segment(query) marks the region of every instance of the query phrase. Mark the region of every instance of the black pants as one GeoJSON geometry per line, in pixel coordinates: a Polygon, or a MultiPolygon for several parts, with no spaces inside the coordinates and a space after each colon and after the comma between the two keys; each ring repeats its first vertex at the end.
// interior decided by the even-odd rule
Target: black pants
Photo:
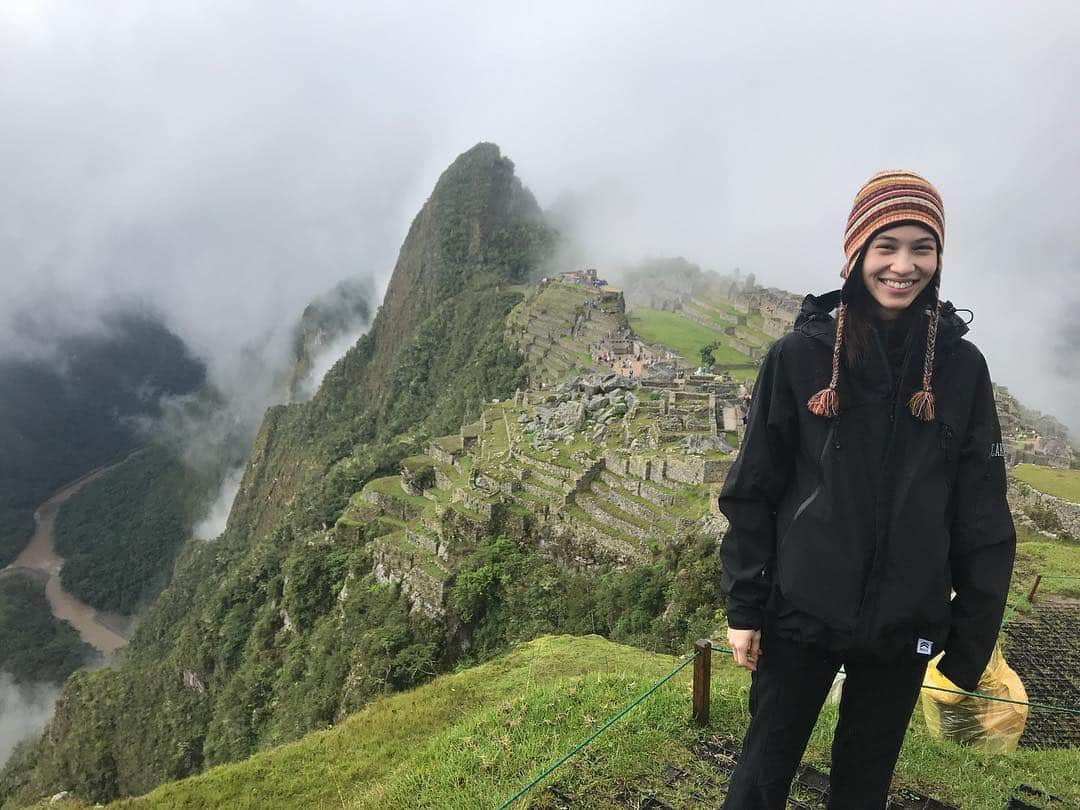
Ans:
{"type": "Polygon", "coordinates": [[[784,810],[790,786],[827,693],[842,663],[846,672],[837,727],[833,738],[829,810],[872,810],[885,807],[891,779],[926,668],[926,661],[912,657],[887,662],[864,654],[837,655],[818,648],[802,646],[765,632],[762,639],[763,652],[752,678],[749,702],[752,718],[723,808],[736,810],[784,810]]]}

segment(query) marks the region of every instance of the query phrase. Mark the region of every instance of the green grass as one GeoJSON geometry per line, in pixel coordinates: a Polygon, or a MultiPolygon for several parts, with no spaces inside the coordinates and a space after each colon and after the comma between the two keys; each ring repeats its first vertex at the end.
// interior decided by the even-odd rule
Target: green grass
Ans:
{"type": "Polygon", "coordinates": [[[1075,503],[1080,503],[1080,470],[1055,468],[1031,464],[1020,464],[1011,470],[1011,475],[1041,492],[1075,503]]]}
{"type": "MultiPolygon", "coordinates": [[[[703,326],[676,313],[651,309],[635,309],[628,317],[628,321],[636,333],[649,343],[657,343],[677,352],[692,367],[700,366],[700,348],[709,343],[727,338],[723,332],[703,326]]],[[[718,364],[751,362],[747,356],[725,347],[720,347],[712,354],[718,364]]]]}
{"type": "MultiPolygon", "coordinates": [[[[194,807],[494,808],[674,668],[678,659],[608,642],[600,637],[539,637],[486,664],[441,677],[413,691],[382,698],[335,727],[183,781],[162,786],[144,797],[119,804],[124,807],[194,807]]],[[[552,806],[542,791],[549,783],[573,798],[575,806],[609,808],[628,806],[614,797],[629,788],[636,802],[646,791],[677,807],[718,805],[724,785],[697,786],[707,803],[696,804],[687,785],[668,787],[663,780],[667,763],[677,764],[694,779],[724,779],[692,755],[688,747],[701,733],[690,723],[689,666],[622,718],[516,804],[521,807],[552,806]]],[[[1073,802],[1080,799],[1080,772],[1077,751],[1021,751],[1011,754],[987,754],[929,738],[917,707],[897,772],[897,782],[925,790],[965,808],[1003,808],[1019,783],[1029,784],[1073,802]]],[[[749,677],[720,653],[714,658],[711,721],[706,733],[741,736],[748,720],[746,705],[749,677]]],[[[811,740],[806,760],[825,768],[835,709],[827,706],[811,740]]]]}
{"type": "Polygon", "coordinates": [[[1055,596],[1080,598],[1080,544],[1056,540],[1022,526],[1018,526],[1016,556],[1006,612],[1006,621],[1015,613],[1030,614],[1036,611],[1040,600],[1055,596]],[[1037,574],[1045,576],[1038,588],[1034,605],[1026,600],[1037,574]]]}
{"type": "Polygon", "coordinates": [[[373,479],[366,484],[364,488],[407,503],[418,509],[424,509],[430,502],[422,496],[409,494],[401,487],[401,476],[388,476],[383,478],[373,479]]]}

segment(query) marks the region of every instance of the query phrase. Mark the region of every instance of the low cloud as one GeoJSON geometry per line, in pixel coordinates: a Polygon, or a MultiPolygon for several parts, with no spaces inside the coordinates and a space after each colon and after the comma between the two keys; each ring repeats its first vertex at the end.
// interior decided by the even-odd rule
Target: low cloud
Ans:
{"type": "Polygon", "coordinates": [[[51,717],[59,692],[58,688],[49,684],[32,684],[26,685],[16,684],[9,673],[0,670],[0,767],[5,763],[18,743],[40,731],[51,717]]]}
{"type": "Polygon", "coordinates": [[[894,165],[918,170],[939,186],[947,206],[945,296],[976,311],[972,337],[987,355],[995,377],[1035,407],[1063,415],[1079,397],[1057,377],[1048,348],[1068,317],[1057,302],[1077,298],[1075,210],[1080,210],[1080,116],[1072,80],[1080,71],[1080,18],[1070,2],[1019,4],[996,0],[942,15],[940,3],[913,0],[900,11],[888,5],[835,1],[814,8],[627,3],[618,8],[560,1],[510,12],[501,4],[279,3],[270,8],[250,0],[156,6],[121,0],[105,11],[63,1],[6,4],[0,12],[0,111],[6,130],[0,149],[0,255],[4,256],[5,294],[0,300],[0,346],[23,340],[16,315],[33,309],[52,331],[67,329],[119,301],[149,301],[210,366],[212,378],[227,383],[249,345],[297,318],[304,304],[342,278],[370,277],[381,291],[410,223],[445,165],[479,140],[498,142],[543,206],[554,208],[564,193],[583,199],[571,228],[581,236],[581,260],[602,270],[649,256],[684,256],[707,270],[754,272],[759,282],[803,293],[837,285],[844,222],[855,190],[874,171],[894,165]]]}

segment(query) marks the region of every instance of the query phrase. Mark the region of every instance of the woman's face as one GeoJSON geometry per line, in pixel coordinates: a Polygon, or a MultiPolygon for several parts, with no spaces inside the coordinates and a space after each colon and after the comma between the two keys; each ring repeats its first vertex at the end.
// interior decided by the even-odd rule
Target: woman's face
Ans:
{"type": "Polygon", "coordinates": [[[929,230],[918,225],[906,224],[887,229],[877,234],[868,245],[862,268],[862,277],[866,287],[879,307],[879,316],[888,319],[894,319],[919,296],[930,282],[940,263],[935,238],[929,230]]]}

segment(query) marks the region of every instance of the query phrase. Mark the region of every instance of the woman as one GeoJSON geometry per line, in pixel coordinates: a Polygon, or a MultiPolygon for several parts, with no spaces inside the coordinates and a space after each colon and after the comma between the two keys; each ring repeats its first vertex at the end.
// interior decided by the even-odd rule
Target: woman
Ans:
{"type": "Polygon", "coordinates": [[[968,328],[950,303],[938,299],[945,225],[940,195],[925,179],[909,171],[877,173],[858,192],[846,227],[843,289],[819,297],[807,296],[793,331],[776,342],[764,360],[751,402],[743,444],[718,501],[731,526],[721,546],[722,586],[727,596],[728,637],[737,663],[753,672],[749,703],[752,718],[724,807],[737,809],[784,808],[792,779],[826,695],[841,664],[847,672],[832,749],[831,809],[884,808],[891,777],[929,659],[944,650],[938,669],[961,688],[974,690],[997,638],[1013,564],[1015,533],[1007,503],[1004,456],[989,373],[980,351],[963,337],[968,328]]]}

